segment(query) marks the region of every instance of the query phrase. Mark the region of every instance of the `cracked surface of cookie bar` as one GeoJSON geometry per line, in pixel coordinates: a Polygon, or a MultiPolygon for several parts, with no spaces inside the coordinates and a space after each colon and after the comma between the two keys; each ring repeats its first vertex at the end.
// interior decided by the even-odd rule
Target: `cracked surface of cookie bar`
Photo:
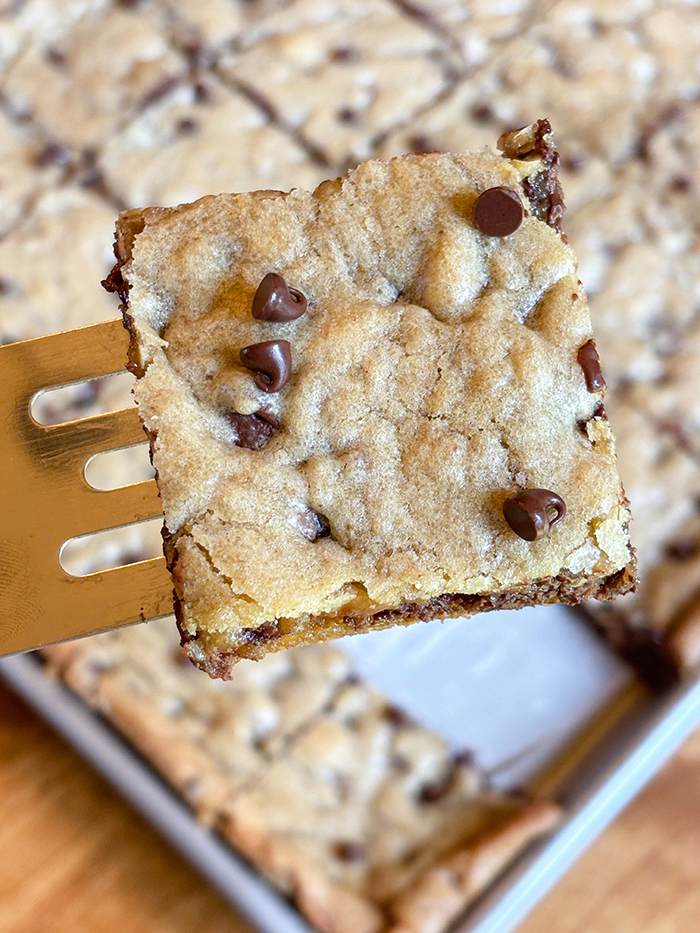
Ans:
{"type": "Polygon", "coordinates": [[[527,843],[556,824],[560,810],[555,804],[495,792],[469,752],[455,754],[444,740],[390,705],[384,696],[354,675],[346,654],[328,646],[312,646],[269,656],[259,663],[242,662],[231,684],[204,678],[180,656],[174,627],[166,620],[48,649],[49,660],[71,687],[121,729],[183,795],[203,822],[213,825],[294,900],[322,933],[382,933],[400,918],[416,933],[442,929],[527,843]],[[429,904],[431,891],[449,876],[440,903],[429,904]]]}
{"type": "MultiPolygon", "coordinates": [[[[140,411],[150,437],[165,511],[166,554],[173,572],[183,640],[190,658],[214,675],[227,676],[234,659],[359,630],[489,608],[611,595],[632,585],[632,560],[626,529],[629,516],[616,469],[613,437],[606,420],[594,416],[603,390],[578,363],[577,354],[591,338],[590,321],[573,254],[555,229],[563,210],[551,137],[545,121],[504,139],[505,154],[407,156],[387,163],[371,162],[315,191],[210,197],[179,209],[126,212],[119,221],[117,251],[129,295],[128,315],[140,411]],[[274,268],[308,299],[309,312],[290,320],[255,320],[250,307],[261,279],[274,268]],[[526,542],[504,521],[504,500],[527,490],[553,490],[568,512],[548,501],[537,506],[550,536],[526,542]],[[520,204],[522,223],[496,237],[479,232],[472,217],[477,196],[505,187],[520,204]],[[283,340],[292,358],[287,385],[272,386],[236,359],[242,348],[283,340]]],[[[532,520],[531,504],[517,503],[532,520]]]]}

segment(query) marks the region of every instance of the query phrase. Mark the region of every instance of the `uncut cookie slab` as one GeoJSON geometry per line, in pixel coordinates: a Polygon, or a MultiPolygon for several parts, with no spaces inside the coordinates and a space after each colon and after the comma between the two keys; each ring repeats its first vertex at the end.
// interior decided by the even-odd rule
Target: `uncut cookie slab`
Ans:
{"type": "Polygon", "coordinates": [[[500,607],[610,597],[633,584],[633,558],[627,537],[628,510],[617,472],[613,437],[600,403],[604,387],[574,255],[557,230],[563,207],[549,125],[542,122],[502,139],[503,153],[410,156],[366,164],[310,194],[300,190],[211,197],[179,208],[126,211],[118,221],[117,266],[108,283],[125,299],[138,406],[151,442],[165,514],[165,539],[185,652],[213,676],[228,677],[235,660],[344,634],[500,607]]]}

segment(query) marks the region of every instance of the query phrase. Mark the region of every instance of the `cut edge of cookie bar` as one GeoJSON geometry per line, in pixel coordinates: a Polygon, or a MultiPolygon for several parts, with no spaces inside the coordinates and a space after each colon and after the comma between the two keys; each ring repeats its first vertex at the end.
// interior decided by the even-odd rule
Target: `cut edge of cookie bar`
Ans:
{"type": "MultiPolygon", "coordinates": [[[[615,465],[614,441],[601,401],[605,388],[591,336],[585,293],[575,276],[575,261],[560,230],[564,204],[557,176],[558,158],[548,121],[541,120],[529,127],[504,135],[499,141],[502,158],[486,152],[466,157],[435,154],[404,156],[387,163],[366,163],[343,178],[322,184],[312,196],[294,189],[289,195],[279,192],[256,192],[250,195],[219,196],[227,203],[211,197],[176,209],[149,208],[124,212],[118,222],[115,252],[118,261],[105,286],[121,297],[125,323],[131,337],[129,367],[139,379],[136,391],[165,503],[164,549],[175,587],[175,608],[185,652],[195,664],[214,677],[228,678],[238,658],[260,658],[267,652],[415,621],[468,615],[478,611],[562,602],[575,605],[585,598],[610,599],[635,587],[635,560],[627,532],[630,510],[615,465]],[[567,537],[570,550],[587,548],[597,556],[581,569],[570,570],[561,560],[545,574],[529,573],[493,589],[461,592],[428,591],[425,598],[401,598],[383,602],[368,597],[366,586],[340,588],[350,595],[324,607],[322,612],[274,613],[252,625],[239,622],[233,630],[201,623],[190,606],[189,575],[182,558],[194,526],[168,516],[168,492],[158,452],[163,421],[151,404],[156,396],[164,400],[164,383],[148,401],[148,390],[139,390],[157,358],[164,363],[169,343],[162,336],[176,301],[156,284],[149,293],[144,284],[143,238],[160,237],[154,256],[159,270],[168,269],[167,225],[181,223],[183,211],[196,211],[194,223],[206,226],[220,202],[224,211],[237,198],[245,199],[249,219],[259,207],[304,196],[313,200],[317,214],[323,204],[339,199],[346,187],[363,181],[367,192],[367,177],[378,172],[384,179],[393,172],[423,172],[428,160],[444,160],[462,173],[460,184],[466,187],[451,195],[459,207],[459,223],[469,222],[479,184],[490,191],[494,179],[507,179],[523,207],[523,223],[538,240],[537,261],[548,252],[562,251],[569,274],[561,273],[545,288],[547,294],[563,282],[562,288],[577,289],[561,303],[570,316],[554,324],[559,339],[573,343],[558,365],[579,376],[562,391],[578,398],[586,412],[570,425],[581,437],[575,442],[567,437],[576,458],[586,459],[578,474],[601,484],[600,496],[609,504],[601,514],[599,498],[587,504],[589,514],[575,543],[567,537]],[[464,180],[467,159],[480,181],[464,180]],[[584,347],[589,351],[585,362],[576,352],[584,347]],[[134,307],[133,285],[135,281],[138,306],[134,307]],[[594,463],[591,475],[585,472],[594,463]]],[[[205,547],[192,545],[203,556],[194,555],[209,578],[212,600],[233,586],[230,577],[220,570],[205,547]]],[[[527,481],[520,472],[517,481],[512,475],[508,485],[528,489],[545,485],[527,481]]],[[[537,317],[543,302],[541,293],[525,313],[537,317]]],[[[197,228],[197,248],[202,250],[206,232],[197,228]]],[[[233,439],[231,451],[250,446],[233,439]]],[[[483,238],[500,243],[507,235],[489,236],[483,238]]],[[[200,518],[213,511],[204,507],[194,521],[200,518]]],[[[539,459],[546,462],[550,455],[543,450],[539,459]]],[[[498,536],[506,528],[501,515],[498,536]]],[[[188,262],[180,246],[179,261],[188,262]]],[[[574,497],[580,495],[570,486],[567,491],[574,497]]],[[[528,550],[522,561],[533,561],[528,550]]],[[[517,544],[515,533],[507,547],[517,544]]],[[[423,296],[426,306],[434,297],[423,296]]],[[[579,491],[588,484],[579,480],[579,491]]]]}
{"type": "Polygon", "coordinates": [[[342,652],[329,646],[313,646],[244,670],[233,684],[201,682],[199,673],[175,658],[175,634],[164,621],[149,626],[114,632],[44,651],[49,670],[110,721],[184,798],[200,822],[212,827],[291,899],[321,933],[434,933],[448,927],[529,844],[558,825],[563,811],[555,802],[495,791],[471,755],[455,756],[444,742],[387,702],[386,698],[353,674],[351,664],[342,652]],[[358,781],[347,775],[348,814],[334,817],[314,781],[334,785],[334,767],[344,774],[343,755],[334,754],[334,742],[358,742],[358,754],[372,757],[372,767],[358,762],[358,781]],[[279,814],[286,814],[291,794],[300,811],[286,828],[279,825],[279,814]],[[396,840],[386,848],[379,838],[387,828],[405,841],[394,851],[396,840]],[[270,716],[270,703],[279,710],[276,718],[270,716]],[[302,780],[301,799],[294,797],[302,780]]]}

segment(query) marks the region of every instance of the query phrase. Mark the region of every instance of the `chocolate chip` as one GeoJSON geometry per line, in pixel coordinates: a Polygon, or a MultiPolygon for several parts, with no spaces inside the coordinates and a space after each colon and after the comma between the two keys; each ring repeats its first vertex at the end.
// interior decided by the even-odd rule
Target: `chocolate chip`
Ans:
{"type": "Polygon", "coordinates": [[[455,766],[463,768],[473,768],[476,764],[476,757],[474,752],[470,749],[465,749],[455,753],[453,760],[455,766]]]}
{"type": "Polygon", "coordinates": [[[562,157],[561,164],[569,173],[576,174],[584,169],[586,162],[586,157],[584,153],[576,152],[562,157]]]}
{"type": "Polygon", "coordinates": [[[390,724],[397,726],[404,726],[410,723],[410,717],[401,709],[393,705],[387,705],[383,711],[383,716],[390,724]]]}
{"type": "Polygon", "coordinates": [[[583,371],[588,392],[595,392],[605,388],[606,384],[603,376],[598,353],[596,347],[595,340],[591,339],[579,348],[577,359],[583,371]]]}
{"type": "Polygon", "coordinates": [[[53,47],[49,47],[46,51],[46,58],[54,66],[61,68],[65,66],[67,62],[67,56],[65,52],[53,47]]]}
{"type": "Polygon", "coordinates": [[[681,175],[677,175],[672,178],[670,185],[672,190],[683,193],[690,191],[693,186],[692,179],[687,176],[681,175]]]}
{"type": "Polygon", "coordinates": [[[259,450],[266,446],[275,430],[275,426],[259,414],[243,414],[236,412],[228,412],[225,416],[237,432],[236,446],[252,450],[259,450]]]}
{"type": "Polygon", "coordinates": [[[411,152],[418,153],[429,153],[440,149],[432,138],[425,134],[417,134],[409,138],[408,142],[411,152]]]}
{"type": "Polygon", "coordinates": [[[268,273],[262,280],[255,294],[252,305],[252,316],[258,320],[284,322],[296,319],[303,315],[307,308],[307,301],[303,293],[296,289],[288,286],[284,278],[276,273],[268,273]]]}
{"type": "Polygon", "coordinates": [[[420,800],[424,803],[433,803],[438,801],[445,797],[452,785],[453,775],[450,774],[439,780],[424,786],[420,793],[420,800]]]}
{"type": "Polygon", "coordinates": [[[280,429],[280,421],[274,413],[265,408],[261,408],[254,413],[256,417],[260,418],[267,423],[274,429],[280,429]]]}
{"type": "Polygon", "coordinates": [[[355,61],[358,58],[356,49],[351,46],[341,46],[334,49],[331,54],[332,60],[341,63],[347,63],[355,61]]]}
{"type": "Polygon", "coordinates": [[[272,393],[280,391],[287,383],[291,374],[292,363],[291,358],[291,347],[289,342],[285,340],[272,340],[250,345],[242,349],[239,354],[240,362],[247,368],[255,372],[255,384],[264,391],[272,393]]]}
{"type": "Polygon", "coordinates": [[[211,98],[212,94],[210,88],[205,84],[201,82],[197,82],[194,86],[194,95],[196,103],[205,103],[211,98]]]}
{"type": "Polygon", "coordinates": [[[338,858],[346,862],[356,862],[365,860],[367,856],[367,852],[366,848],[363,844],[355,842],[341,842],[336,845],[335,850],[338,858]]]}
{"type": "Polygon", "coordinates": [[[524,209],[519,196],[513,189],[499,186],[485,190],[477,199],[473,208],[473,221],[478,230],[488,236],[502,237],[513,233],[521,225],[524,215],[524,209]]]}
{"type": "Polygon", "coordinates": [[[191,70],[196,72],[207,66],[207,51],[200,41],[194,41],[183,45],[182,50],[188,60],[189,65],[191,70]]]}
{"type": "Polygon", "coordinates": [[[693,539],[682,539],[671,544],[667,548],[667,553],[669,557],[675,560],[683,561],[688,560],[696,556],[700,551],[700,541],[693,539]]]}
{"type": "Polygon", "coordinates": [[[337,111],[338,120],[346,124],[356,124],[359,120],[359,113],[355,110],[349,107],[344,107],[337,111]]]}
{"type": "Polygon", "coordinates": [[[555,493],[548,490],[535,488],[523,490],[507,499],[503,506],[503,514],[508,524],[517,535],[527,541],[536,541],[548,535],[552,527],[566,516],[566,506],[562,498],[555,493]]]}
{"type": "Polygon", "coordinates": [[[194,133],[198,130],[199,126],[198,122],[191,118],[181,118],[176,125],[176,132],[180,135],[190,135],[194,133]]]}
{"type": "Polygon", "coordinates": [[[64,145],[57,143],[52,143],[47,145],[39,151],[35,158],[35,164],[39,167],[44,167],[57,164],[64,164],[68,162],[70,158],[70,152],[64,145]]]}
{"type": "Polygon", "coordinates": [[[8,296],[8,295],[12,294],[15,289],[13,283],[8,279],[4,277],[0,277],[0,297],[8,296]]]}
{"type": "Polygon", "coordinates": [[[476,105],[472,108],[471,113],[474,120],[480,123],[485,124],[491,123],[495,118],[495,114],[492,108],[486,104],[479,104],[481,105],[476,105]]]}
{"type": "Polygon", "coordinates": [[[280,632],[276,622],[266,622],[256,628],[244,628],[241,633],[246,642],[265,642],[279,637],[280,632]]]}
{"type": "Polygon", "coordinates": [[[330,525],[327,518],[323,515],[308,507],[299,515],[298,520],[299,529],[304,537],[313,542],[321,538],[330,536],[331,532],[330,525]]]}

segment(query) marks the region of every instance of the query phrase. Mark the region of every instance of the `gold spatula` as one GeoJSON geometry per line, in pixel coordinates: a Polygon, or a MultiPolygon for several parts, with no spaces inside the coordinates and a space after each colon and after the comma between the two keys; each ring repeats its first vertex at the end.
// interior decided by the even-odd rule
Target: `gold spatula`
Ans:
{"type": "Polygon", "coordinates": [[[128,340],[120,320],[0,347],[0,614],[0,655],[14,653],[133,622],[162,616],[172,612],[172,588],[163,558],[153,558],[126,566],[77,577],[66,572],[59,561],[62,547],[68,538],[153,518],[162,514],[157,488],[153,480],[106,491],[90,487],[85,477],[85,464],[95,453],[135,445],[145,438],[135,407],[57,425],[40,425],[31,415],[32,400],[42,391],[122,371],[128,340]]]}

